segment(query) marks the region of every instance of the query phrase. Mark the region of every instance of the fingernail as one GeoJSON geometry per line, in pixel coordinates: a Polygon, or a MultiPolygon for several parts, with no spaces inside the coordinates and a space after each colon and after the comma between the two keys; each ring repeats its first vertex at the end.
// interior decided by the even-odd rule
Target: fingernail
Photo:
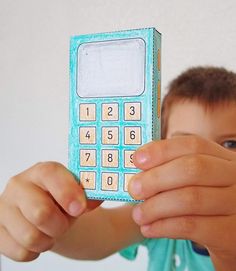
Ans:
{"type": "Polygon", "coordinates": [[[141,195],[142,191],[142,186],[141,181],[137,180],[134,176],[134,179],[130,181],[130,186],[129,184],[130,192],[133,196],[137,196],[141,195]]]}
{"type": "Polygon", "coordinates": [[[77,216],[81,214],[85,209],[85,204],[80,202],[76,200],[74,201],[72,201],[69,205],[68,210],[70,215],[73,216],[77,216]]]}
{"type": "Polygon", "coordinates": [[[149,153],[146,148],[147,147],[142,147],[136,151],[135,154],[135,159],[138,164],[143,164],[147,163],[150,159],[150,157],[149,153]]]}
{"type": "Polygon", "coordinates": [[[145,225],[141,227],[141,230],[143,234],[149,233],[151,228],[151,225],[145,225]]]}
{"type": "Polygon", "coordinates": [[[138,206],[134,208],[132,214],[132,216],[135,222],[139,224],[141,222],[143,217],[143,213],[140,207],[138,207],[138,206]]]}

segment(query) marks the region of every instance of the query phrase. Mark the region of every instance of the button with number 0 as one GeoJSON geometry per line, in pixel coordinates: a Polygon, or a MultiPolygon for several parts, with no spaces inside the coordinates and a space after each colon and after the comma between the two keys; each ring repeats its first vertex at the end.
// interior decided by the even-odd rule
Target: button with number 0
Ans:
{"type": "Polygon", "coordinates": [[[118,189],[118,173],[107,172],[103,172],[102,175],[102,190],[104,190],[117,191],[118,189]]]}

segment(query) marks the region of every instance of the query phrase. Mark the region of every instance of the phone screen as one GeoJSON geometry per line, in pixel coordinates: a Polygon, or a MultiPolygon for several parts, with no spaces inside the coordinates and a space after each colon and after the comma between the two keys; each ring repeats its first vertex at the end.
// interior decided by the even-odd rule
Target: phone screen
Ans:
{"type": "Polygon", "coordinates": [[[78,50],[77,73],[77,92],[79,96],[84,98],[95,97],[135,96],[137,96],[143,93],[145,86],[145,41],[140,38],[133,38],[128,39],[83,43],[79,46],[78,50]]]}

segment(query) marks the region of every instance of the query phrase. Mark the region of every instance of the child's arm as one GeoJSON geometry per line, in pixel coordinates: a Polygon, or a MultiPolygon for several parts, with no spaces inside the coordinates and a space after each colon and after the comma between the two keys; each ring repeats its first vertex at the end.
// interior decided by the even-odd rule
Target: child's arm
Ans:
{"type": "Polygon", "coordinates": [[[21,261],[29,261],[38,257],[41,252],[54,248],[54,250],[70,257],[81,258],[100,258],[110,254],[123,247],[139,240],[141,236],[137,227],[133,223],[130,215],[132,207],[128,206],[116,209],[113,215],[113,210],[94,209],[102,202],[94,201],[87,201],[82,188],[78,185],[73,176],[65,167],[58,163],[52,162],[39,163],[14,177],[9,181],[4,191],[0,196],[0,253],[14,260],[21,261]],[[102,246],[102,242],[107,245],[102,246]]]}
{"type": "Polygon", "coordinates": [[[53,249],[56,252],[68,257],[79,259],[96,260],[106,257],[117,251],[134,243],[139,242],[144,238],[141,234],[140,230],[131,217],[133,206],[129,205],[123,205],[125,206],[110,209],[106,209],[99,207],[92,211],[83,215],[79,218],[77,220],[71,229],[64,235],[58,239],[53,249]]]}
{"type": "Polygon", "coordinates": [[[209,253],[217,271],[232,271],[236,270],[236,178],[236,152],[228,150],[215,143],[196,136],[182,136],[167,140],[152,142],[140,148],[134,155],[134,164],[145,171],[136,175],[131,181],[128,189],[135,199],[144,199],[144,202],[134,208],[133,213],[133,217],[137,224],[140,225],[142,234],[146,237],[188,239],[204,246],[208,249],[209,253]]]}

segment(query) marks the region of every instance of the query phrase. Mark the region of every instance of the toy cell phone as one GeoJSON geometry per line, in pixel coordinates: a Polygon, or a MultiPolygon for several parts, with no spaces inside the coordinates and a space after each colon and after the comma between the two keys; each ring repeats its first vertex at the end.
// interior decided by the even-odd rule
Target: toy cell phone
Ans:
{"type": "Polygon", "coordinates": [[[142,145],[160,137],[160,56],[161,34],[153,28],[140,29],[78,36],[71,37],[70,52],[70,120],[69,143],[69,168],[81,183],[85,190],[87,197],[91,199],[134,201],[128,192],[128,184],[131,177],[139,171],[134,165],[132,160],[134,151],[142,145]]]}

